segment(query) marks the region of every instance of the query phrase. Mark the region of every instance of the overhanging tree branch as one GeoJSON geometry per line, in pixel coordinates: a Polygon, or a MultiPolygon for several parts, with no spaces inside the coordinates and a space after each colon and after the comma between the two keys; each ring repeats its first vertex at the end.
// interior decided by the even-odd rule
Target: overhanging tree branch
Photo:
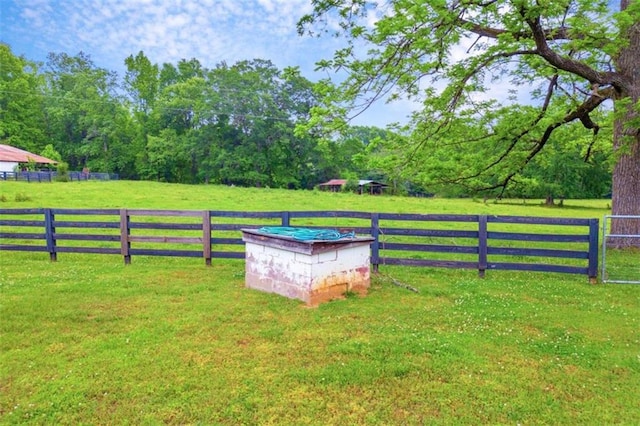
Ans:
{"type": "Polygon", "coordinates": [[[450,102],[447,107],[448,111],[453,111],[455,110],[468,81],[482,70],[498,59],[504,59],[516,56],[529,55],[535,55],[539,53],[535,50],[516,50],[518,51],[506,52],[502,52],[489,56],[472,68],[467,74],[462,77],[450,102]]]}
{"type": "MultiPolygon", "coordinates": [[[[472,175],[468,175],[447,181],[447,183],[460,183],[460,182],[476,178],[480,176],[504,161],[507,157],[515,148],[520,140],[532,131],[535,127],[542,119],[544,117],[549,105],[558,80],[558,75],[555,75],[551,80],[548,87],[545,100],[539,113],[533,122],[526,128],[514,137],[501,155],[495,160],[488,164],[479,171],[472,175]]],[[[487,189],[496,189],[494,188],[484,188],[487,189]]]]}
{"type": "Polygon", "coordinates": [[[540,139],[518,169],[511,172],[499,183],[495,185],[487,186],[477,189],[483,191],[502,188],[500,195],[503,195],[508,185],[517,174],[541,151],[549,140],[554,130],[566,124],[579,119],[585,127],[594,130],[595,135],[599,128],[590,118],[589,114],[605,101],[607,97],[592,95],[582,104],[573,111],[563,117],[563,119],[548,126],[540,139]]]}
{"type": "Polygon", "coordinates": [[[542,28],[539,17],[535,19],[525,19],[532,31],[533,38],[540,56],[544,59],[551,65],[559,69],[579,76],[587,80],[592,84],[597,84],[601,86],[612,85],[619,90],[628,86],[628,82],[618,73],[614,72],[600,72],[580,61],[561,56],[551,48],[547,42],[546,32],[542,28]]]}
{"type": "MultiPolygon", "coordinates": [[[[505,29],[483,26],[467,19],[459,18],[458,21],[460,25],[473,33],[483,37],[486,37],[496,39],[501,35],[508,34],[516,40],[530,39],[532,38],[532,34],[528,32],[512,32],[505,29]]],[[[565,26],[554,28],[542,30],[544,35],[545,40],[550,41],[584,39],[585,37],[583,34],[577,33],[572,29],[565,26]]]]}

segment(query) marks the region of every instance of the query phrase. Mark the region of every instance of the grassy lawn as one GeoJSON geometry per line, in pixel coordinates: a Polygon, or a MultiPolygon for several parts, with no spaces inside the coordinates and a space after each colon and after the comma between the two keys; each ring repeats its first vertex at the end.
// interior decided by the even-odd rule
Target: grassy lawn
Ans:
{"type": "Polygon", "coordinates": [[[478,214],[586,217],[602,218],[604,214],[610,213],[610,200],[566,200],[564,208],[549,208],[542,205],[542,200],[505,200],[498,202],[467,199],[410,198],[386,196],[382,197],[313,191],[291,191],[275,189],[241,188],[222,186],[198,186],[149,182],[136,182],[122,181],[104,182],[88,181],[80,182],[31,184],[23,182],[0,182],[0,208],[52,207],[65,208],[132,208],[238,210],[256,211],[273,210],[342,210],[405,213],[478,214]]]}
{"type": "MultiPolygon", "coordinates": [[[[119,256],[63,254],[52,264],[45,253],[0,252],[0,424],[489,424],[640,424],[640,286],[625,285],[589,285],[585,276],[495,271],[480,280],[476,271],[386,267],[374,278],[367,298],[351,297],[309,309],[297,301],[244,288],[244,262],[214,259],[213,267],[205,267],[200,259],[138,257],[126,268],[119,256]],[[418,294],[392,284],[393,279],[417,288],[418,294]]],[[[0,182],[0,208],[50,207],[145,208],[241,210],[338,210],[585,217],[601,218],[608,211],[607,200],[565,201],[566,208],[545,208],[537,201],[516,200],[498,203],[469,200],[415,199],[259,189],[175,185],[139,182],[83,182],[43,184],[0,182]]]]}

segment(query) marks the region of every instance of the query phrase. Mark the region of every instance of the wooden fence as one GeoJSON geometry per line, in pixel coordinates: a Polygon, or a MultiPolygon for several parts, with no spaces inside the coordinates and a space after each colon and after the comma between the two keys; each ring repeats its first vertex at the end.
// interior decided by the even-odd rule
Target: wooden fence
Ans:
{"type": "MultiPolygon", "coordinates": [[[[10,172],[2,171],[0,174],[0,179],[5,181],[10,180],[42,183],[43,182],[52,182],[56,180],[57,176],[57,172],[53,171],[30,171],[10,172]]],[[[67,174],[68,180],[73,181],[100,180],[100,181],[113,180],[119,180],[119,174],[107,173],[86,172],[74,171],[69,171],[67,174]]]]}
{"type": "Polygon", "coordinates": [[[375,272],[382,265],[398,265],[477,269],[482,277],[486,270],[520,270],[584,274],[593,281],[597,278],[599,219],[581,219],[509,216],[377,213],[338,211],[261,212],[103,209],[64,209],[36,208],[32,209],[0,209],[0,250],[46,252],[54,262],[60,253],[88,253],[121,255],[127,265],[133,256],[175,256],[203,258],[208,266],[213,258],[245,258],[240,229],[267,226],[297,226],[311,228],[334,228],[347,229],[374,237],[371,247],[371,263],[375,272]]]}

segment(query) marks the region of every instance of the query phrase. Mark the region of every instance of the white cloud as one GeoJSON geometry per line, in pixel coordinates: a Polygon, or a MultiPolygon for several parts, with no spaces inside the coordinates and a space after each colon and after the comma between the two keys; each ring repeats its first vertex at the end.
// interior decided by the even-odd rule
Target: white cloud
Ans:
{"type": "MultiPolygon", "coordinates": [[[[98,66],[124,73],[124,58],[142,51],[155,63],[175,63],[182,59],[196,58],[206,67],[210,68],[223,61],[231,64],[241,60],[258,58],[272,60],[277,67],[299,66],[305,76],[313,80],[322,77],[313,71],[318,60],[330,57],[341,42],[330,37],[317,38],[297,36],[296,22],[313,8],[310,0],[32,0],[0,0],[4,11],[5,5],[16,18],[0,22],[0,39],[12,45],[16,54],[23,54],[30,59],[44,61],[48,52],[64,52],[73,56],[81,51],[89,54],[98,66]]],[[[372,14],[371,23],[377,18],[372,14]]]]}
{"type": "MultiPolygon", "coordinates": [[[[88,0],[70,1],[24,0],[17,4],[27,27],[33,28],[54,51],[72,47],[92,53],[97,59],[105,51],[137,53],[141,49],[160,62],[175,62],[183,58],[195,57],[197,53],[204,53],[203,62],[214,63],[222,60],[233,61],[252,58],[247,53],[260,52],[278,54],[284,37],[295,37],[295,23],[301,14],[293,14],[296,5],[307,4],[306,0],[294,0],[286,2],[266,1],[223,1],[184,2],[177,0],[88,0]],[[224,52],[228,57],[219,57],[216,51],[209,50],[205,47],[218,39],[229,40],[224,52]]],[[[104,58],[119,60],[124,58],[104,58]]]]}

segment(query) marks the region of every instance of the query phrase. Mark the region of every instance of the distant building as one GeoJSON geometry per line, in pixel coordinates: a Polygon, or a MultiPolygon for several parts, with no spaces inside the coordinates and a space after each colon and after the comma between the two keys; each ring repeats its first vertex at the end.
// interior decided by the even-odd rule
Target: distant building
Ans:
{"type": "MultiPolygon", "coordinates": [[[[376,194],[381,194],[383,189],[389,186],[385,184],[371,180],[358,180],[358,194],[368,193],[373,195],[376,194]]],[[[318,185],[319,189],[323,190],[327,190],[333,192],[340,192],[348,180],[346,179],[332,179],[324,183],[318,185]]]]}
{"type": "Polygon", "coordinates": [[[13,172],[21,164],[26,164],[31,161],[39,165],[53,165],[58,163],[55,161],[24,150],[7,145],[0,144],[0,172],[13,172]]]}

